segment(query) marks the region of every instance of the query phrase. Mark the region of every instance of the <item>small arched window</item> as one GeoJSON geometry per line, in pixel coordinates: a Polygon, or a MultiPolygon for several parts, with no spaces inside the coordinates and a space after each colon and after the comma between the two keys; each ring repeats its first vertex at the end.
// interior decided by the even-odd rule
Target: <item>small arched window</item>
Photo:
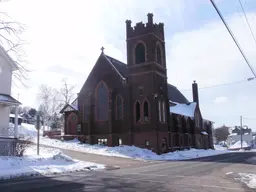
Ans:
{"type": "Polygon", "coordinates": [[[140,104],[137,100],[135,107],[135,111],[136,109],[135,113],[136,117],[135,116],[136,120],[135,118],[137,124],[140,120],[140,104]]]}
{"type": "Polygon", "coordinates": [[[108,120],[108,108],[109,110],[108,101],[108,90],[105,84],[102,83],[98,86],[97,90],[96,99],[96,114],[97,120],[105,121],[108,120]]]}
{"type": "Polygon", "coordinates": [[[147,101],[145,101],[143,107],[143,109],[144,121],[148,121],[149,119],[149,106],[147,101]]]}
{"type": "Polygon", "coordinates": [[[138,43],[135,48],[135,64],[145,63],[145,45],[144,47],[143,43],[138,43]]]}
{"type": "Polygon", "coordinates": [[[162,65],[162,53],[161,48],[159,44],[157,44],[156,53],[156,59],[158,64],[162,65]]]}
{"type": "Polygon", "coordinates": [[[123,99],[119,94],[116,98],[116,119],[118,120],[123,118],[123,99]]]}

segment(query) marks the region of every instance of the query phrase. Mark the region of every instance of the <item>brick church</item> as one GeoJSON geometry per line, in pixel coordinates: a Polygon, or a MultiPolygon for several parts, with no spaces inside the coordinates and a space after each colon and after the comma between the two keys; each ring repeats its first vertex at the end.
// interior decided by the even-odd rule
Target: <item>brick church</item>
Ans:
{"type": "Polygon", "coordinates": [[[201,149],[213,148],[212,135],[212,122],[203,119],[200,110],[197,84],[195,81],[192,85],[193,102],[189,102],[183,94],[174,86],[167,83],[167,69],[164,30],[164,23],[157,24],[153,23],[153,14],[149,13],[147,23],[138,23],[133,27],[130,20],[126,21],[127,60],[127,64],[117,60],[105,54],[103,49],[98,59],[80,91],[76,100],[72,103],[66,105],[61,111],[65,116],[65,123],[64,130],[66,139],[77,137],[83,142],[91,144],[98,144],[110,146],[127,145],[133,145],[144,148],[147,148],[159,154],[171,151],[193,148],[203,148],[201,149]]]}

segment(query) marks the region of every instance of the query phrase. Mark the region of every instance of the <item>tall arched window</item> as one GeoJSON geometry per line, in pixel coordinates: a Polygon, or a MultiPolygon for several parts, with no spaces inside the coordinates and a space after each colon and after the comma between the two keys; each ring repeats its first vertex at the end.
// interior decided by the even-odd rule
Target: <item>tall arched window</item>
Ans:
{"type": "Polygon", "coordinates": [[[105,121],[108,120],[108,108],[109,110],[108,101],[108,90],[105,84],[101,83],[98,87],[97,89],[96,102],[96,113],[97,120],[105,121]]]}
{"type": "Polygon", "coordinates": [[[162,117],[164,123],[165,121],[166,123],[166,112],[165,107],[165,103],[162,99],[162,113],[163,119],[162,117]]]}
{"type": "Polygon", "coordinates": [[[156,59],[158,64],[162,65],[162,53],[161,48],[159,44],[157,44],[156,53],[156,59]]]}
{"type": "Polygon", "coordinates": [[[163,99],[160,99],[158,102],[158,107],[159,117],[159,121],[162,122],[166,122],[166,108],[165,103],[163,99]]]}
{"type": "Polygon", "coordinates": [[[149,106],[147,101],[145,101],[143,107],[143,109],[144,121],[148,121],[149,119],[149,106]]]}
{"type": "Polygon", "coordinates": [[[119,94],[116,98],[116,119],[122,119],[123,117],[123,99],[119,94]]]}
{"type": "Polygon", "coordinates": [[[139,123],[140,117],[140,104],[137,100],[135,107],[135,111],[136,109],[135,113],[136,117],[135,116],[136,120],[135,118],[137,124],[138,121],[139,123]]]}
{"type": "Polygon", "coordinates": [[[142,43],[138,43],[135,48],[135,64],[137,64],[144,63],[145,61],[145,47],[142,43]]]}
{"type": "Polygon", "coordinates": [[[159,99],[158,104],[158,108],[159,118],[159,122],[162,122],[162,114],[161,105],[161,101],[159,99]]]}

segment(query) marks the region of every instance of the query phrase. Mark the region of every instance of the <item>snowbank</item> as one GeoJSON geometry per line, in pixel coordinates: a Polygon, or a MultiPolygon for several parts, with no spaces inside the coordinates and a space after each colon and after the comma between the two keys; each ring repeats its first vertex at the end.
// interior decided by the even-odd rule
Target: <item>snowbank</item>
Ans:
{"type": "Polygon", "coordinates": [[[7,179],[15,177],[35,175],[43,175],[55,173],[59,173],[76,171],[81,170],[93,170],[100,169],[104,168],[104,165],[97,164],[93,163],[74,160],[64,154],[58,149],[40,148],[40,156],[36,155],[36,146],[32,146],[26,150],[24,157],[10,157],[4,156],[0,157],[0,179],[7,179]]]}
{"type": "Polygon", "coordinates": [[[255,188],[256,190],[256,174],[244,173],[239,173],[238,176],[240,177],[236,178],[235,179],[240,181],[244,183],[250,188],[255,188]]]}
{"type": "MultiPolygon", "coordinates": [[[[229,149],[237,149],[241,148],[241,141],[237,141],[237,142],[229,147],[229,149]]],[[[247,142],[243,141],[242,143],[242,147],[248,147],[249,145],[248,146],[247,142]]]]}
{"type": "Polygon", "coordinates": [[[18,132],[19,136],[22,137],[26,138],[29,137],[37,137],[37,131],[35,127],[35,125],[30,124],[22,123],[20,127],[19,125],[18,132]]]}
{"type": "MultiPolygon", "coordinates": [[[[80,144],[78,140],[76,139],[69,141],[63,141],[52,139],[45,137],[40,137],[40,144],[66,149],[95,154],[107,156],[113,156],[127,158],[131,158],[141,160],[179,160],[210,156],[230,152],[225,149],[219,150],[200,150],[194,149],[182,151],[178,151],[165,154],[161,155],[157,155],[157,154],[147,149],[143,149],[138,147],[132,146],[127,146],[123,145],[123,146],[110,147],[98,145],[80,144]]],[[[23,133],[30,136],[34,137],[34,141],[36,144],[36,129],[28,124],[22,124],[23,128],[23,133]]]]}
{"type": "Polygon", "coordinates": [[[190,159],[200,157],[204,157],[209,156],[226,153],[230,151],[224,150],[203,150],[193,149],[189,150],[172,152],[165,154],[161,155],[157,155],[157,154],[147,149],[143,149],[138,147],[132,146],[127,146],[123,145],[123,146],[110,147],[98,145],[81,144],[80,145],[78,140],[76,139],[69,141],[61,141],[53,139],[45,138],[42,137],[40,141],[41,143],[42,144],[55,147],[83,152],[101,155],[107,156],[111,156],[127,158],[131,158],[141,160],[179,160],[190,159]]]}

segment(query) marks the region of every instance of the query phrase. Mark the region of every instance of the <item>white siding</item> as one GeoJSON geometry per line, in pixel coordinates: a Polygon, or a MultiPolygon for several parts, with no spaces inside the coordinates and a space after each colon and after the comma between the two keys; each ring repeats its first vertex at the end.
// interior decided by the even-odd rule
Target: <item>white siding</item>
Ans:
{"type": "Polygon", "coordinates": [[[11,93],[12,74],[11,68],[10,68],[9,64],[4,61],[4,60],[0,55],[0,64],[1,68],[0,77],[0,93],[2,94],[6,94],[10,95],[11,93]]]}
{"type": "Polygon", "coordinates": [[[9,118],[10,108],[8,107],[4,107],[0,105],[0,135],[3,135],[3,131],[1,130],[8,128],[9,124],[9,118]]]}

